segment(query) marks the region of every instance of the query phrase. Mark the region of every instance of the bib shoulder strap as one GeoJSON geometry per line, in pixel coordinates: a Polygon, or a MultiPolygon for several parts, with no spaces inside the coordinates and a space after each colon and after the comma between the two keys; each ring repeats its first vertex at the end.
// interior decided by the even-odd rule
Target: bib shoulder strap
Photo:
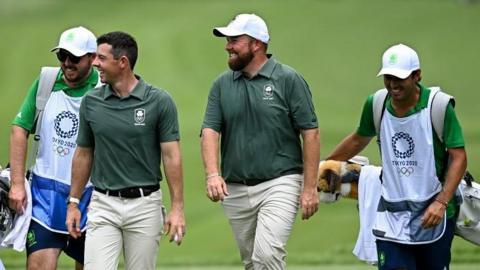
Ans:
{"type": "Polygon", "coordinates": [[[47,102],[50,96],[58,74],[61,68],[57,67],[42,67],[40,74],[36,98],[36,109],[34,121],[34,128],[33,132],[34,136],[28,156],[27,163],[27,169],[29,169],[33,166],[38,150],[40,137],[39,135],[41,128],[41,124],[44,110],[47,102]]]}
{"type": "Polygon", "coordinates": [[[36,98],[36,106],[37,110],[42,110],[44,109],[52,91],[52,89],[56,80],[58,73],[60,69],[59,67],[42,67],[40,75],[37,93],[36,98]]]}
{"type": "Polygon", "coordinates": [[[430,87],[432,97],[431,112],[432,125],[439,139],[443,142],[443,138],[444,124],[446,109],[450,101],[452,101],[452,105],[455,106],[455,101],[453,96],[447,94],[440,89],[440,87],[430,87]]]}
{"type": "Polygon", "coordinates": [[[376,133],[378,135],[380,131],[380,125],[383,115],[385,107],[385,103],[388,92],[386,88],[384,88],[375,92],[374,96],[373,97],[373,117],[376,133]]]}

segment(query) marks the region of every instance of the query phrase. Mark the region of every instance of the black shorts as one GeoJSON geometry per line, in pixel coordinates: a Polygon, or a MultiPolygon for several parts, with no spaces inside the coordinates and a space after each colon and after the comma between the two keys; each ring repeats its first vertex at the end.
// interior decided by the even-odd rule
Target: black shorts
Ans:
{"type": "Polygon", "coordinates": [[[382,270],[397,269],[422,270],[424,269],[433,270],[440,270],[449,269],[451,257],[450,251],[455,229],[455,222],[456,218],[451,218],[447,220],[445,232],[441,238],[433,243],[416,245],[407,245],[388,241],[378,240],[376,242],[378,257],[378,269],[382,270]]]}
{"type": "Polygon", "coordinates": [[[32,220],[28,231],[26,245],[26,251],[28,256],[36,251],[49,248],[57,248],[61,250],[70,257],[76,261],[82,264],[84,263],[85,231],[79,239],[75,239],[66,234],[59,233],[53,232],[47,229],[33,220],[32,220]]]}

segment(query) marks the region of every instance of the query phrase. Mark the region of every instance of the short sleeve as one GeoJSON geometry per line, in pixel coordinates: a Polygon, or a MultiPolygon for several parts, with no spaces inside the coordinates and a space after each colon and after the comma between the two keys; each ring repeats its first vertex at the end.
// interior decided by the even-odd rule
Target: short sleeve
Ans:
{"type": "Polygon", "coordinates": [[[208,98],[204,119],[202,126],[202,128],[210,128],[220,133],[222,126],[222,112],[220,100],[220,89],[219,82],[217,79],[213,84],[210,91],[208,98]]]}
{"type": "Polygon", "coordinates": [[[179,140],[180,138],[177,109],[173,99],[168,93],[164,92],[161,96],[159,104],[159,120],[157,128],[158,128],[158,138],[160,143],[179,140]]]}
{"type": "Polygon", "coordinates": [[[312,96],[311,92],[307,83],[301,75],[296,72],[292,77],[291,86],[291,90],[287,101],[291,112],[293,121],[296,128],[301,129],[310,129],[318,127],[318,123],[317,118],[315,113],[315,109],[312,100],[312,96]]]}
{"type": "Polygon", "coordinates": [[[79,115],[80,120],[79,123],[79,132],[77,138],[77,144],[82,147],[94,147],[95,144],[94,141],[93,133],[89,122],[88,121],[87,116],[88,96],[85,96],[82,101],[80,108],[79,115]]]}
{"type": "Polygon", "coordinates": [[[31,133],[33,130],[35,124],[36,102],[36,98],[38,86],[39,79],[37,78],[32,84],[29,89],[25,98],[21,106],[19,111],[12,122],[13,125],[19,126],[31,133]]]}
{"type": "Polygon", "coordinates": [[[371,137],[376,136],[376,132],[373,117],[373,95],[370,95],[365,102],[363,107],[359,125],[357,129],[357,135],[363,136],[366,137],[371,137]]]}
{"type": "Polygon", "coordinates": [[[457,148],[464,147],[465,145],[462,128],[461,127],[459,121],[457,117],[454,109],[451,103],[449,103],[446,110],[445,114],[444,127],[443,135],[446,148],[457,148]]]}

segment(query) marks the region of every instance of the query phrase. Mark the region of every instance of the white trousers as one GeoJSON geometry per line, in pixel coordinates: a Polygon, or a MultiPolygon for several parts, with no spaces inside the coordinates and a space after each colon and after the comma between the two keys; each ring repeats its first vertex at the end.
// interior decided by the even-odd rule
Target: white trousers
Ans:
{"type": "Polygon", "coordinates": [[[162,214],[162,194],[160,189],[148,196],[132,199],[121,198],[110,196],[94,191],[92,197],[89,208],[88,215],[85,249],[85,270],[113,270],[118,268],[119,257],[122,250],[124,253],[125,269],[130,270],[155,270],[157,253],[161,234],[163,229],[164,218],[162,214]]]}
{"type": "Polygon", "coordinates": [[[227,188],[230,195],[224,199],[223,204],[224,211],[229,220],[231,226],[236,240],[245,269],[253,269],[257,270],[264,269],[272,270],[279,269],[285,269],[286,265],[285,261],[286,253],[285,247],[293,226],[299,206],[299,199],[302,188],[303,179],[303,175],[296,174],[284,176],[253,186],[249,186],[238,184],[228,184],[227,188]]]}

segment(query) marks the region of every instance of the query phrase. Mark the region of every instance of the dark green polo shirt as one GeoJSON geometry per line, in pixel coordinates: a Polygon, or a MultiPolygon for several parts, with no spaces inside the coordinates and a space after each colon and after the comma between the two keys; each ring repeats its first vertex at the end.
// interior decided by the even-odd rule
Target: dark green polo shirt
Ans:
{"type": "Polygon", "coordinates": [[[91,181],[95,187],[113,190],[136,186],[156,185],[162,178],[160,168],[161,155],[160,143],[165,142],[179,140],[179,131],[176,107],[172,98],[166,91],[155,88],[139,78],[139,82],[128,97],[120,98],[114,93],[108,84],[95,89],[85,96],[80,109],[80,124],[77,142],[78,146],[94,148],[94,162],[91,177],[91,181]]]}
{"type": "Polygon", "coordinates": [[[246,77],[240,72],[228,71],[219,76],[214,82],[209,95],[206,111],[202,128],[210,128],[221,133],[221,172],[227,182],[261,181],[275,178],[284,175],[303,172],[303,162],[302,151],[299,133],[301,129],[310,129],[318,127],[317,120],[310,90],[307,84],[300,74],[290,67],[276,61],[272,56],[255,76],[250,79],[246,77]]]}
{"type": "MultiPolygon", "coordinates": [[[[441,142],[432,126],[432,131],[434,142],[434,151],[436,171],[438,177],[442,183],[444,180],[445,164],[446,164],[445,160],[447,156],[445,149],[450,148],[463,148],[465,144],[462,129],[458,120],[452,104],[449,103],[445,115],[443,136],[444,142],[441,142]]],[[[364,105],[359,126],[356,133],[361,136],[371,137],[376,136],[376,132],[373,119],[373,93],[367,99],[364,105]]],[[[420,88],[420,97],[415,107],[410,110],[405,117],[406,117],[419,112],[423,109],[427,108],[430,92],[430,90],[421,84],[417,84],[420,88]]],[[[387,95],[386,108],[392,115],[396,115],[391,103],[391,97],[387,95]]],[[[447,217],[452,217],[455,212],[455,207],[453,201],[449,205],[447,212],[447,217]]]]}

